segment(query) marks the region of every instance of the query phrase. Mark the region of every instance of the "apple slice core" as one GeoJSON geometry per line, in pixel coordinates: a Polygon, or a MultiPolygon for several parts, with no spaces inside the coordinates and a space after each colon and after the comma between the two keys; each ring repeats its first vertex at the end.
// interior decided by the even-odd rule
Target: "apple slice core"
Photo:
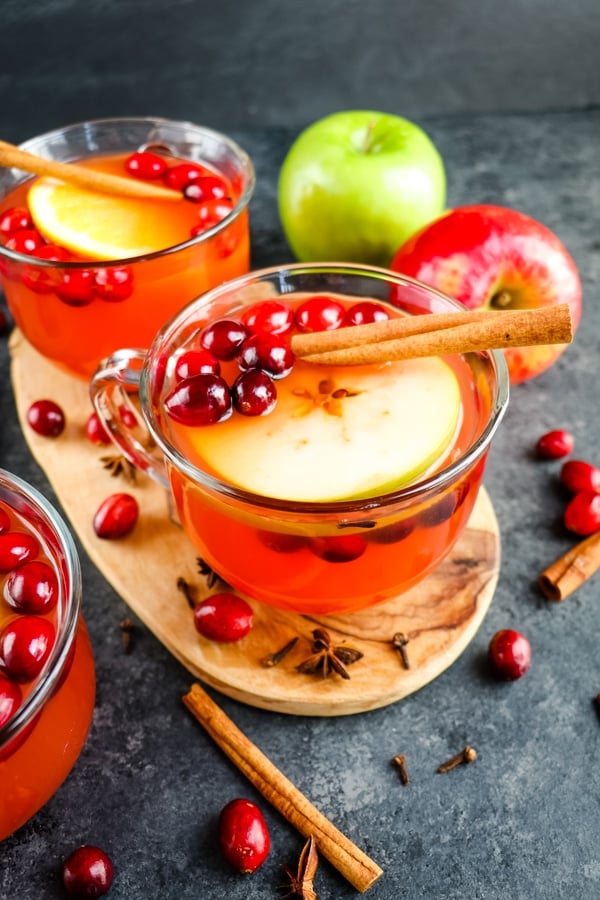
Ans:
{"type": "Polygon", "coordinates": [[[278,399],[274,411],[261,418],[248,418],[237,415],[223,423],[189,431],[194,451],[220,479],[256,494],[282,499],[319,502],[374,496],[405,486],[440,464],[451,448],[461,417],[460,389],[453,369],[439,358],[428,358],[386,364],[379,367],[315,367],[297,361],[291,376],[277,383],[278,399]]]}

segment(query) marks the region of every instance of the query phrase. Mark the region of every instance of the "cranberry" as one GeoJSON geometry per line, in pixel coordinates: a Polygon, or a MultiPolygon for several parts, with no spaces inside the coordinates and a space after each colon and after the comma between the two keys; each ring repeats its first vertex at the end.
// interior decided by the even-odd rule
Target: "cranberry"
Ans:
{"type": "Polygon", "coordinates": [[[470,490],[470,483],[465,481],[452,491],[446,494],[439,500],[419,514],[420,523],[423,527],[430,528],[440,525],[449,520],[464,502],[470,490]]]}
{"type": "Polygon", "coordinates": [[[365,552],[367,545],[365,540],[360,534],[349,534],[345,535],[315,538],[311,542],[311,548],[315,555],[328,562],[335,563],[342,563],[352,561],[360,557],[365,552]]]}
{"type": "Polygon", "coordinates": [[[368,532],[367,536],[369,541],[382,544],[392,544],[403,540],[407,537],[414,531],[418,521],[418,516],[412,516],[405,519],[401,519],[397,521],[368,532]]]}
{"type": "Polygon", "coordinates": [[[249,874],[257,870],[267,858],[270,848],[270,836],[266,822],[260,809],[250,801],[240,797],[229,802],[221,811],[218,824],[219,844],[224,858],[241,874],[249,874]]]}
{"type": "Polygon", "coordinates": [[[31,255],[43,245],[44,241],[40,234],[34,229],[25,229],[14,233],[7,241],[5,246],[9,249],[15,252],[27,255],[31,255]]]}
{"type": "Polygon", "coordinates": [[[170,187],[171,189],[183,192],[184,188],[205,175],[205,170],[197,164],[185,162],[169,167],[165,172],[163,176],[163,180],[166,186],[170,187]]]}
{"type": "Polygon", "coordinates": [[[136,416],[132,409],[131,409],[124,403],[119,405],[119,413],[121,420],[126,428],[132,429],[136,428],[138,424],[136,416]]]}
{"type": "Polygon", "coordinates": [[[128,298],[132,295],[134,287],[134,279],[132,267],[123,266],[121,267],[110,267],[98,269],[94,272],[94,276],[93,293],[101,299],[110,302],[120,302],[128,298]]]}
{"type": "MultiPolygon", "coordinates": [[[[202,204],[198,212],[198,225],[191,229],[191,235],[194,237],[217,225],[233,211],[233,203],[225,198],[221,200],[208,201],[202,204]]],[[[224,256],[229,255],[226,252],[224,256]]]]}
{"type": "Polygon", "coordinates": [[[346,312],[342,304],[328,296],[315,295],[300,305],[296,311],[296,322],[301,330],[307,332],[314,332],[337,329],[346,324],[346,312]]]}
{"type": "Polygon", "coordinates": [[[8,514],[5,510],[0,507],[0,534],[6,532],[10,527],[10,518],[8,514]]]}
{"type": "Polygon", "coordinates": [[[0,234],[9,237],[18,231],[32,229],[33,223],[28,209],[24,207],[13,207],[4,211],[0,216],[0,234]]]}
{"type": "Polygon", "coordinates": [[[113,879],[113,865],[107,854],[99,848],[91,845],[83,845],[76,850],[64,861],[62,869],[63,884],[69,896],[82,900],[103,896],[110,889],[113,879]]]}
{"type": "Polygon", "coordinates": [[[195,607],[194,614],[194,622],[196,630],[205,637],[214,641],[230,643],[238,641],[244,637],[250,632],[252,626],[253,610],[246,601],[232,593],[223,592],[211,596],[195,607]]]}
{"type": "Polygon", "coordinates": [[[352,306],[346,312],[347,325],[358,325],[369,324],[389,319],[390,315],[386,308],[380,304],[367,301],[363,301],[352,306]]]}
{"type": "Polygon", "coordinates": [[[38,541],[32,534],[28,533],[8,531],[4,533],[0,534],[0,572],[9,572],[19,564],[35,558],[39,552],[40,547],[38,541]]]}
{"type": "Polygon", "coordinates": [[[174,378],[178,381],[201,374],[207,374],[220,375],[221,369],[220,364],[214,355],[207,350],[201,349],[187,351],[177,358],[174,371],[174,378]]]}
{"type": "Polygon", "coordinates": [[[85,269],[72,269],[64,272],[59,284],[56,288],[56,293],[61,300],[68,305],[76,307],[85,306],[92,302],[94,293],[94,274],[91,270],[85,269]]]}
{"type": "Polygon", "coordinates": [[[85,429],[86,436],[90,442],[99,445],[109,445],[111,442],[111,438],[100,418],[96,412],[92,412],[89,416],[86,422],[85,429]]]}
{"type": "Polygon", "coordinates": [[[52,650],[55,638],[55,630],[53,624],[47,619],[32,615],[22,615],[9,622],[0,635],[0,659],[5,671],[9,677],[17,681],[28,681],[34,678],[40,673],[52,650]]]}
{"type": "Polygon", "coordinates": [[[307,545],[308,539],[304,536],[281,532],[273,532],[260,529],[257,533],[259,538],[264,545],[270,549],[278,553],[290,553],[298,551],[307,545]]]}
{"type": "Polygon", "coordinates": [[[167,169],[167,162],[163,157],[148,151],[138,151],[130,155],[125,162],[125,167],[128,173],[133,176],[145,180],[154,180],[162,177],[167,169]]]}
{"type": "Polygon", "coordinates": [[[116,493],[106,498],[100,505],[93,518],[93,527],[96,535],[100,538],[109,540],[123,538],[131,532],[137,523],[139,512],[139,507],[137,501],[132,495],[125,493],[116,493]]]}
{"type": "MultiPolygon", "coordinates": [[[[41,266],[35,266],[25,266],[21,274],[21,280],[24,285],[35,293],[41,294],[45,294],[53,292],[55,288],[55,281],[54,274],[51,269],[41,266]]],[[[69,253],[63,248],[57,245],[49,244],[45,244],[34,251],[31,255],[36,258],[53,262],[66,262],[71,258],[69,253]]]]}
{"type": "Polygon", "coordinates": [[[202,347],[210,352],[218,359],[224,361],[233,359],[249,335],[248,329],[239,321],[230,319],[219,319],[207,326],[200,335],[200,343],[202,347]]]}
{"type": "Polygon", "coordinates": [[[238,376],[231,389],[233,404],[236,410],[243,415],[255,417],[268,414],[273,410],[277,399],[277,391],[274,383],[268,374],[258,369],[253,369],[238,376]]]}
{"type": "Polygon", "coordinates": [[[273,378],[282,378],[291,372],[295,358],[288,341],[283,337],[266,333],[253,335],[244,342],[237,356],[237,360],[240,370],[245,371],[258,368],[266,372],[273,378]]]}
{"type": "Polygon", "coordinates": [[[573,493],[585,492],[594,493],[600,493],[600,469],[584,461],[578,460],[571,460],[564,463],[560,472],[560,481],[573,493]]]}
{"type": "Polygon", "coordinates": [[[184,187],[183,192],[185,198],[196,203],[202,203],[213,200],[221,200],[227,197],[228,191],[227,185],[224,180],[215,176],[203,175],[192,180],[184,187]]]}
{"type": "Polygon", "coordinates": [[[164,406],[169,416],[175,421],[183,425],[194,426],[210,425],[226,420],[232,413],[232,400],[228,385],[222,377],[208,373],[205,373],[181,380],[164,400],[164,406]]]}
{"type": "Polygon", "coordinates": [[[569,530],[581,536],[588,536],[600,530],[600,493],[580,492],[573,497],[565,509],[563,519],[565,527],[569,530]]]}
{"type": "Polygon", "coordinates": [[[244,313],[242,319],[244,325],[253,333],[267,333],[277,335],[288,333],[294,327],[295,319],[293,310],[285,303],[275,300],[267,300],[251,305],[244,313]]]}
{"type": "Polygon", "coordinates": [[[26,415],[27,422],[33,430],[41,436],[54,438],[59,436],[64,430],[66,422],[64,414],[60,406],[52,400],[42,399],[32,403],[27,410],[26,415]]]}
{"type": "Polygon", "coordinates": [[[536,452],[539,457],[545,459],[557,459],[567,456],[573,451],[574,445],[574,436],[569,432],[562,429],[556,429],[548,432],[542,435],[538,440],[536,444],[536,452]]]}
{"type": "Polygon", "coordinates": [[[58,598],[58,583],[55,571],[48,563],[36,560],[31,560],[20,565],[11,571],[4,585],[4,597],[8,604],[19,612],[36,614],[49,612],[56,605],[58,598]]]}
{"type": "Polygon", "coordinates": [[[0,674],[0,729],[6,724],[20,706],[22,698],[22,694],[19,685],[0,674]]]}
{"type": "Polygon", "coordinates": [[[506,680],[516,680],[525,674],[529,668],[531,660],[531,647],[527,638],[517,631],[510,629],[505,629],[497,632],[490,641],[489,648],[489,659],[494,670],[499,677],[506,680]]]}

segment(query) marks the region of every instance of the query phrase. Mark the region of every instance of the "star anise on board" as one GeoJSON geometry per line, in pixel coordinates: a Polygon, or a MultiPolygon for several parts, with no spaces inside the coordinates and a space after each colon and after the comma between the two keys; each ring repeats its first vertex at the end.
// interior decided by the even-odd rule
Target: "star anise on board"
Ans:
{"type": "Polygon", "coordinates": [[[112,477],[117,477],[122,476],[128,483],[135,483],[136,479],[136,470],[134,465],[122,454],[111,454],[100,457],[100,461],[104,469],[108,470],[112,477]]]}
{"type": "Polygon", "coordinates": [[[286,865],[282,866],[289,880],[289,892],[284,895],[285,898],[299,898],[299,900],[318,900],[313,886],[314,878],[318,865],[318,855],[313,835],[310,835],[301,852],[296,872],[294,872],[286,865]]]}
{"type": "Polygon", "coordinates": [[[321,674],[324,678],[334,672],[346,679],[351,678],[346,667],[356,662],[363,657],[363,653],[357,649],[344,645],[334,646],[330,635],[325,629],[317,628],[312,631],[313,640],[311,655],[296,667],[297,671],[303,674],[321,674]]]}
{"type": "Polygon", "coordinates": [[[206,578],[206,585],[210,590],[219,582],[225,585],[227,584],[215,570],[201,557],[197,557],[197,565],[199,574],[206,578]]]}

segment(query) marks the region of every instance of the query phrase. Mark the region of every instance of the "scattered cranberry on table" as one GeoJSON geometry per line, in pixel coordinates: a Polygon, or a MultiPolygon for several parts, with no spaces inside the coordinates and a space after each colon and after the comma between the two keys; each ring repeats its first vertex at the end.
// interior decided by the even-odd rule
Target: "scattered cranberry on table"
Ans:
{"type": "Polygon", "coordinates": [[[84,845],[75,850],[63,863],[62,874],[64,886],[69,896],[81,900],[100,897],[106,894],[110,888],[113,881],[113,865],[107,854],[99,848],[91,845],[84,845]]]}
{"type": "Polygon", "coordinates": [[[546,433],[539,438],[536,444],[536,450],[539,457],[545,459],[558,459],[567,456],[573,451],[574,445],[574,437],[569,431],[562,429],[555,429],[546,433]]]}
{"type": "Polygon", "coordinates": [[[40,399],[32,403],[27,410],[26,415],[27,422],[34,431],[41,436],[54,438],[59,436],[64,430],[66,422],[65,416],[63,411],[59,405],[53,401],[48,399],[40,399]]]}
{"type": "Polygon", "coordinates": [[[223,856],[239,873],[248,874],[255,872],[265,861],[270,849],[270,837],[267,824],[261,811],[255,804],[245,798],[236,798],[228,803],[222,810],[219,819],[218,828],[219,842],[223,856]]]}
{"type": "Polygon", "coordinates": [[[196,606],[194,613],[194,622],[196,630],[203,636],[212,640],[225,643],[232,643],[240,640],[248,634],[252,627],[253,611],[249,604],[242,598],[232,593],[222,592],[209,597],[196,606]]]}
{"type": "Polygon", "coordinates": [[[565,527],[579,536],[586,537],[591,535],[600,530],[600,493],[593,493],[586,490],[575,494],[565,509],[563,519],[565,527]]]}
{"type": "Polygon", "coordinates": [[[489,658],[494,672],[501,678],[505,680],[516,680],[523,676],[529,669],[531,660],[531,648],[529,640],[522,634],[512,629],[504,629],[497,632],[492,638],[489,645],[489,658]]]}
{"type": "Polygon", "coordinates": [[[593,465],[582,460],[569,460],[563,464],[560,473],[560,479],[562,483],[567,489],[573,493],[587,492],[590,493],[600,493],[600,469],[593,465]]]}
{"type": "Polygon", "coordinates": [[[126,536],[132,531],[136,524],[139,516],[139,506],[137,501],[132,495],[125,493],[116,493],[106,498],[101,504],[95,514],[93,520],[94,531],[99,538],[112,540],[121,538],[126,536]]]}
{"type": "Polygon", "coordinates": [[[92,412],[86,421],[85,428],[86,436],[91,443],[98,445],[108,445],[112,442],[110,436],[96,412],[92,412]]]}

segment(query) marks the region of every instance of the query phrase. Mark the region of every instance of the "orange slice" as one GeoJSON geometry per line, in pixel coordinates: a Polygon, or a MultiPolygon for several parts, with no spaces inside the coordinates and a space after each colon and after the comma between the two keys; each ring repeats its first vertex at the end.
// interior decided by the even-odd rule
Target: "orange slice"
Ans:
{"type": "Polygon", "coordinates": [[[41,178],[33,183],[28,193],[28,204],[31,216],[36,227],[48,241],[62,246],[81,257],[100,260],[118,260],[165,249],[188,240],[190,235],[178,215],[169,214],[161,201],[120,197],[88,191],[73,185],[47,178],[41,178]]]}

